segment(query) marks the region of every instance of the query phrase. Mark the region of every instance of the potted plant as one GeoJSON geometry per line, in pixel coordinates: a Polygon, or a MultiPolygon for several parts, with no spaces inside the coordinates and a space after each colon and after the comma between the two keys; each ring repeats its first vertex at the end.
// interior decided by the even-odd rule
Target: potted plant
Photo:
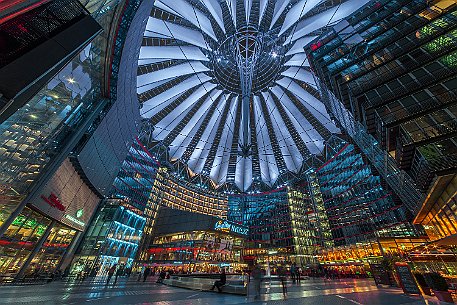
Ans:
{"type": "Polygon", "coordinates": [[[420,272],[414,272],[413,274],[417,282],[421,288],[423,292],[426,295],[430,295],[431,297],[431,290],[429,286],[427,284],[424,275],[420,272]]]}
{"type": "Polygon", "coordinates": [[[429,273],[425,273],[424,276],[425,280],[427,284],[432,290],[436,297],[441,301],[446,302],[453,303],[453,300],[451,295],[449,291],[448,290],[448,285],[444,277],[442,277],[439,273],[433,272],[429,273]]]}

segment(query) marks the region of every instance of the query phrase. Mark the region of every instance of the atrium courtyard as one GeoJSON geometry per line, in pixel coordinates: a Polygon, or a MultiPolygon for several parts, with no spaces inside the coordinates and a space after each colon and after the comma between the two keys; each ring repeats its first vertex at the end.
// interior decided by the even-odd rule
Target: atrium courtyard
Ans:
{"type": "Polygon", "coordinates": [[[0,0],[0,304],[275,304],[409,305],[453,303],[457,298],[457,0],[0,0]]]}

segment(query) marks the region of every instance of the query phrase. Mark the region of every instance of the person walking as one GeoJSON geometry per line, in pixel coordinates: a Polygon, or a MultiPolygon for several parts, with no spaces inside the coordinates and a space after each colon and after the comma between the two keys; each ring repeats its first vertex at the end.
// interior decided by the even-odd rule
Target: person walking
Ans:
{"type": "Polygon", "coordinates": [[[143,277],[143,282],[145,282],[147,278],[150,274],[151,273],[151,269],[152,268],[148,267],[144,270],[143,277]]]}
{"type": "Polygon", "coordinates": [[[290,268],[290,273],[292,280],[293,283],[295,283],[296,268],[295,263],[293,263],[290,268]]]}
{"type": "Polygon", "coordinates": [[[254,299],[259,299],[260,297],[261,283],[261,279],[262,273],[260,268],[258,264],[257,263],[254,267],[254,268],[251,273],[253,280],[254,289],[255,293],[254,299]]]}
{"type": "Polygon", "coordinates": [[[115,274],[114,286],[115,285],[116,285],[118,277],[121,276],[123,276],[124,271],[124,267],[122,266],[120,266],[117,270],[115,274]]]}
{"type": "Polygon", "coordinates": [[[146,268],[145,266],[142,266],[142,268],[140,272],[139,271],[137,281],[139,282],[140,280],[144,274],[144,272],[146,268]]]}
{"type": "MultiPolygon", "coordinates": [[[[302,271],[301,267],[296,266],[296,279],[299,284],[301,281],[301,275],[302,271]]],[[[294,265],[296,265],[295,262],[294,265]]]]}
{"type": "Polygon", "coordinates": [[[281,283],[283,294],[285,297],[287,293],[287,289],[286,278],[287,274],[286,270],[283,266],[279,266],[277,271],[278,273],[279,278],[281,283]]]}
{"type": "Polygon", "coordinates": [[[220,279],[217,281],[215,281],[211,289],[209,289],[213,291],[215,287],[217,288],[219,293],[222,292],[222,285],[223,287],[226,283],[226,275],[225,270],[226,269],[222,268],[220,276],[220,279]]]}
{"type": "Polygon", "coordinates": [[[114,264],[108,271],[108,276],[106,284],[107,286],[110,282],[110,281],[116,270],[116,266],[118,265],[114,264]]]}

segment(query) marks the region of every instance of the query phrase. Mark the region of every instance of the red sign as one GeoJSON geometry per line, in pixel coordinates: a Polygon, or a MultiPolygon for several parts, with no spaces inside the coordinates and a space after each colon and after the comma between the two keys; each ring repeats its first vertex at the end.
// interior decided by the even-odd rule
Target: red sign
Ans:
{"type": "Polygon", "coordinates": [[[57,196],[53,193],[50,193],[52,194],[48,197],[41,195],[41,198],[52,207],[56,208],[61,211],[65,211],[66,208],[65,207],[60,201],[57,196]]]}

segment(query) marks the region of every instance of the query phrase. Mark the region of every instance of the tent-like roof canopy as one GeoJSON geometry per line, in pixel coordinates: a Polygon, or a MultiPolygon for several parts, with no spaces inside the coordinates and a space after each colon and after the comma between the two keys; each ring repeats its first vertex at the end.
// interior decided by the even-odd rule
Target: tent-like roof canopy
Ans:
{"type": "Polygon", "coordinates": [[[321,153],[324,141],[339,130],[329,116],[322,102],[303,48],[328,26],[336,23],[365,4],[368,0],[329,1],[325,0],[156,0],[147,23],[140,52],[137,82],[137,93],[142,106],[140,114],[154,126],[153,138],[169,148],[169,158],[186,164],[192,173],[208,177],[217,185],[231,184],[241,191],[274,187],[302,169],[305,160],[321,153]],[[247,115],[243,115],[242,98],[248,74],[250,83],[247,115]],[[250,63],[250,73],[244,74],[240,66],[240,59],[250,63]],[[249,142],[248,152],[242,153],[243,141],[249,142]]]}

